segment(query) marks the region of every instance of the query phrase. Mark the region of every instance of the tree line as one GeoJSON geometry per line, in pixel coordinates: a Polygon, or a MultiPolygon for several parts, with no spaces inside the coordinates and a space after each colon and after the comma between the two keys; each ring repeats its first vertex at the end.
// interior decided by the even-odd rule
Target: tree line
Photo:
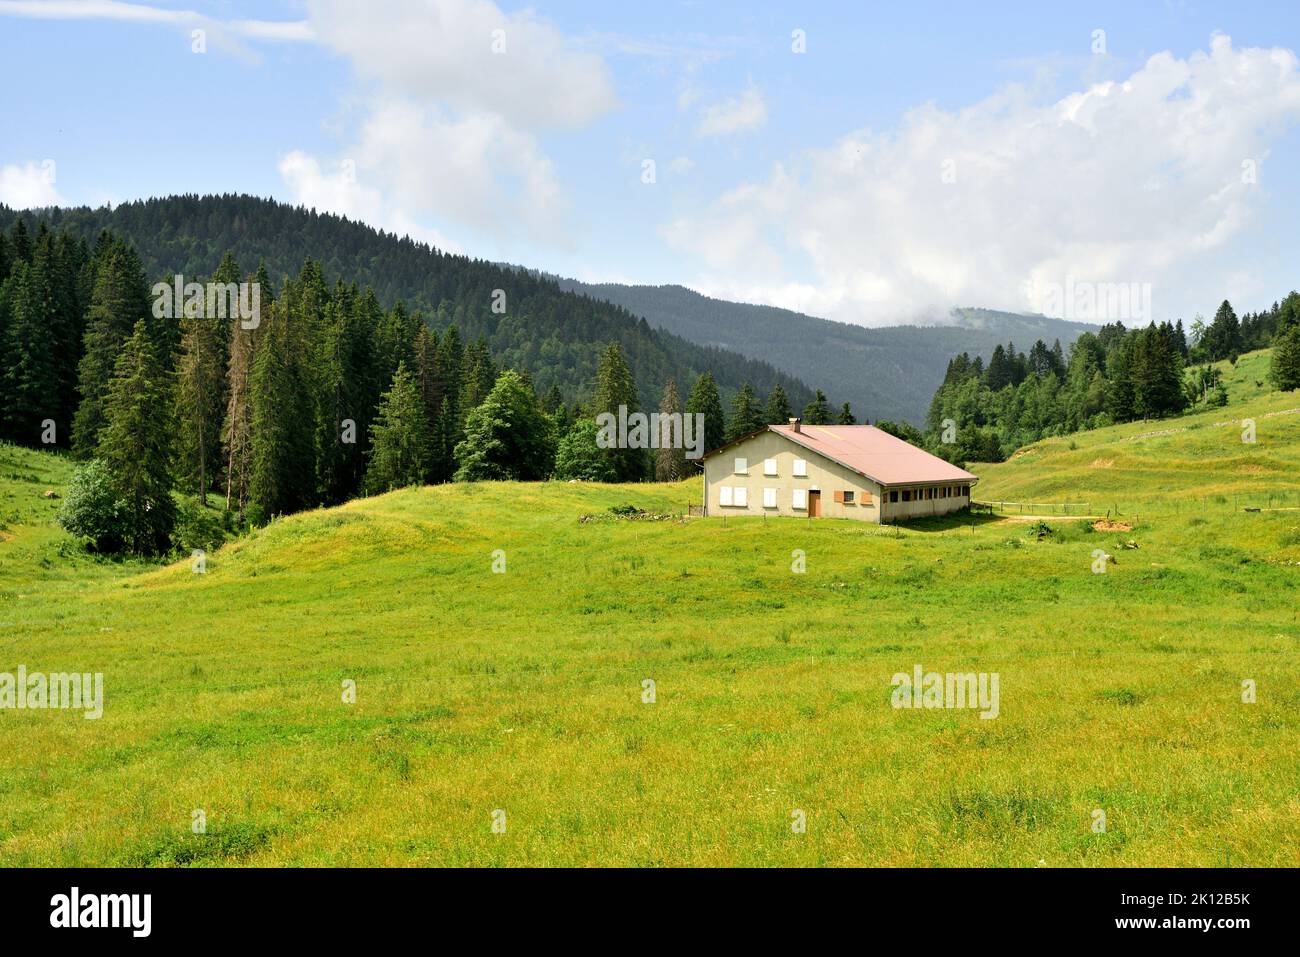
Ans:
{"type": "MultiPolygon", "coordinates": [[[[384,309],[372,289],[327,277],[312,259],[273,288],[265,263],[249,274],[228,252],[203,287],[255,283],[260,293],[257,321],[179,304],[161,311],[132,245],[105,230],[90,248],[84,239],[40,225],[33,236],[21,217],[0,241],[0,439],[30,446],[65,448],[80,461],[61,513],[63,524],[101,550],[159,554],[169,551],[186,503],[175,491],[222,510],[229,528],[241,528],[303,509],[338,504],[357,495],[446,481],[572,479],[605,481],[678,480],[692,473],[683,448],[645,449],[601,448],[596,441],[596,415],[641,410],[641,392],[622,344],[610,341],[599,353],[594,384],[583,398],[569,403],[558,381],[541,393],[530,370],[509,367],[493,354],[484,335],[467,342],[454,321],[441,324],[399,302],[384,309]]],[[[747,381],[736,391],[728,417],[712,371],[697,374],[684,403],[671,376],[660,394],[659,411],[704,415],[705,448],[793,415],[785,388],[777,381],[762,404],[747,381]]],[[[818,390],[804,410],[809,422],[835,421],[825,395],[818,390]]],[[[846,404],[838,420],[853,421],[846,404]]]]}
{"type": "Polygon", "coordinates": [[[1228,397],[1214,362],[1226,360],[1234,364],[1242,352],[1272,345],[1270,378],[1282,390],[1300,389],[1300,294],[1294,292],[1268,310],[1239,317],[1228,300],[1223,301],[1209,324],[1197,317],[1188,336],[1181,320],[1129,329],[1117,321],[1078,336],[1066,357],[1058,340],[1050,348],[1039,339],[1026,355],[1010,343],[996,347],[987,363],[964,352],[951,360],[928,412],[926,433],[902,426],[903,436],[952,461],[1000,461],[1016,449],[1043,438],[1125,422],[1180,414],[1194,407],[1227,405],[1228,397]]]}
{"type": "Polygon", "coordinates": [[[438,330],[454,324],[465,343],[483,340],[500,365],[530,373],[542,394],[557,386],[567,402],[575,403],[590,393],[601,343],[618,342],[637,378],[642,404],[653,405],[669,377],[685,387],[704,371],[712,371],[726,402],[745,380],[766,390],[778,382],[801,405],[813,397],[808,385],[769,364],[723,348],[699,345],[650,326],[641,316],[597,298],[564,291],[553,279],[516,267],[446,252],[341,216],[245,195],[202,196],[180,195],[123,203],[110,208],[53,208],[34,213],[0,207],[0,228],[9,233],[19,218],[33,234],[41,223],[91,244],[107,229],[137,251],[146,275],[156,278],[212,276],[227,253],[248,266],[263,263],[272,279],[296,275],[307,258],[316,263],[324,275],[344,278],[372,291],[381,304],[403,303],[438,330]]]}

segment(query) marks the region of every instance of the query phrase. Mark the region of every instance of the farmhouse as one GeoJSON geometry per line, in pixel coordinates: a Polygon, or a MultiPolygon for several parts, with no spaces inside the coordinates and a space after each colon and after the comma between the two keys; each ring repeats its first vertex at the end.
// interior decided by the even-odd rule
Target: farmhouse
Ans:
{"type": "Polygon", "coordinates": [[[770,425],[708,452],[703,459],[705,515],[768,515],[847,518],[882,523],[953,512],[970,504],[970,489],[978,477],[873,426],[803,425],[798,418],[785,425],[770,425]]]}

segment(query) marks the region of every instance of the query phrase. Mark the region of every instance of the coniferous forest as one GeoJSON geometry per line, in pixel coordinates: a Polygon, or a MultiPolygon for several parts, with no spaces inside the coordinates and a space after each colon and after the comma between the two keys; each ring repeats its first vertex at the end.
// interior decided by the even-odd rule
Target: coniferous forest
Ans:
{"type": "Polygon", "coordinates": [[[1040,340],[1025,355],[1012,343],[995,349],[988,363],[964,353],[950,360],[943,383],[932,400],[925,434],[903,426],[902,434],[953,462],[1000,461],[1017,448],[1043,438],[1135,420],[1164,418],[1198,407],[1227,405],[1228,396],[1212,363],[1224,360],[1234,363],[1243,352],[1273,346],[1271,377],[1277,389],[1300,389],[1300,294],[1293,291],[1269,310],[1238,316],[1228,300],[1221,303],[1210,323],[1197,318],[1188,332],[1181,320],[1128,329],[1118,321],[1079,336],[1065,357],[1059,341],[1050,348],[1040,340]]]}
{"type": "MultiPolygon", "coordinates": [[[[338,219],[247,198],[181,199],[117,207],[132,239],[119,232],[109,210],[48,211],[36,216],[0,209],[9,226],[0,236],[0,440],[67,451],[81,462],[61,513],[63,524],[101,551],[166,554],[296,511],[414,484],[492,479],[676,480],[695,472],[680,450],[598,449],[595,415],[620,409],[705,414],[707,448],[730,436],[724,403],[746,429],[790,416],[793,403],[820,409],[826,398],[761,362],[680,341],[605,303],[567,293],[525,272],[451,256],[338,219]],[[256,322],[198,307],[159,310],[154,283],[171,283],[176,274],[203,285],[257,284],[260,308],[256,322]],[[262,250],[256,261],[240,259],[245,217],[262,214],[293,220],[310,234],[262,250]],[[318,243],[329,263],[352,265],[364,280],[334,273],[309,256],[287,271],[291,249],[318,243]],[[390,296],[398,288],[417,291],[413,304],[377,293],[371,278],[390,296]],[[182,218],[177,209],[208,218],[206,224],[182,218]],[[228,241],[234,249],[215,254],[216,241],[228,241]],[[213,241],[194,241],[203,228],[213,241]]],[[[279,219],[269,235],[296,236],[279,219]]]]}

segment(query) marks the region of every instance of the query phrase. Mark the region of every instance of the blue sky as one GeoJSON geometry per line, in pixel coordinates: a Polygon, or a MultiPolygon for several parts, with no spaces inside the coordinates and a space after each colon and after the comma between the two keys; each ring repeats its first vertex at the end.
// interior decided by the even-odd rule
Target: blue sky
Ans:
{"type": "Polygon", "coordinates": [[[483,258],[509,260],[593,281],[678,282],[725,297],[778,304],[869,326],[933,316],[956,304],[1040,310],[1064,284],[1140,283],[1152,289],[1154,319],[1209,313],[1225,295],[1246,310],[1266,305],[1296,286],[1300,151],[1300,16],[1294,4],[1119,3],[1015,4],[513,3],[482,0],[313,0],[303,3],[0,2],[0,56],[22,95],[0,101],[0,200],[16,205],[104,203],[178,192],[248,192],[335,210],[483,258]],[[206,52],[192,52],[195,29],[205,30],[206,52]],[[806,38],[806,53],[792,50],[796,29],[806,38]],[[654,183],[643,182],[647,159],[655,162],[654,183]]]}

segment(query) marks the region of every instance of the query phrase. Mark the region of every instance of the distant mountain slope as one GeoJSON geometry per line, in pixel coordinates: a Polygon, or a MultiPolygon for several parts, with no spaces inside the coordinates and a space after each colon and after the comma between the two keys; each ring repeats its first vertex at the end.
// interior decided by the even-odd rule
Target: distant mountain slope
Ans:
{"type": "Polygon", "coordinates": [[[659,330],[614,304],[561,290],[550,278],[520,269],[446,253],[342,217],[245,195],[202,196],[184,195],[125,203],[113,208],[58,208],[20,214],[0,204],[0,229],[8,229],[17,215],[67,228],[93,243],[100,230],[110,228],[136,246],[151,281],[178,273],[199,282],[213,274],[225,252],[232,251],[244,270],[251,273],[263,259],[275,286],[285,275],[297,275],[307,257],[319,263],[327,279],[370,286],[386,308],[400,299],[438,326],[455,321],[465,341],[484,336],[498,361],[530,372],[541,393],[557,384],[569,403],[590,394],[599,353],[608,342],[620,343],[634,372],[643,403],[657,408],[664,382],[673,376],[684,398],[699,373],[712,370],[725,401],[747,380],[764,393],[779,381],[799,407],[811,399],[809,386],[762,360],[688,341],[667,330],[659,330]],[[505,291],[506,314],[492,312],[495,290],[505,291]]]}
{"type": "Polygon", "coordinates": [[[858,418],[902,419],[921,426],[932,396],[941,383],[949,359],[964,351],[988,358],[996,344],[1012,341],[1024,352],[1040,337],[1050,346],[1057,337],[1066,348],[1089,324],[982,309],[956,309],[943,326],[896,326],[871,329],[817,318],[780,308],[713,299],[680,286],[634,286],[619,284],[590,284],[558,278],[559,287],[607,300],[645,318],[651,325],[697,343],[731,350],[765,361],[825,391],[834,403],[851,402],[858,418]]]}

